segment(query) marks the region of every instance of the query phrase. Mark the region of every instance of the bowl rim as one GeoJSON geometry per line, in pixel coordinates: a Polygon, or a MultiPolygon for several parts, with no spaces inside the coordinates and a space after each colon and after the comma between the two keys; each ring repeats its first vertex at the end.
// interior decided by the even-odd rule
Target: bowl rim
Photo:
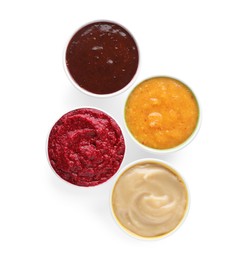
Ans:
{"type": "Polygon", "coordinates": [[[125,26],[118,22],[112,20],[106,19],[98,19],[87,22],[77,28],[69,37],[66,41],[63,52],[63,67],[66,75],[72,85],[73,86],[77,89],[83,93],[92,97],[101,98],[107,98],[116,96],[127,91],[135,82],[138,76],[140,71],[141,55],[139,46],[137,41],[132,32],[125,26]],[[97,94],[89,91],[79,86],[76,82],[71,75],[71,74],[68,69],[66,61],[66,54],[68,46],[71,40],[76,33],[84,27],[94,23],[98,23],[100,22],[104,22],[116,24],[128,32],[134,41],[136,45],[138,54],[138,63],[137,68],[135,73],[131,79],[128,83],[128,84],[119,90],[111,93],[103,94],[97,94]]]}
{"type": "Polygon", "coordinates": [[[78,106],[80,107],[76,107],[62,114],[52,125],[47,133],[46,139],[45,150],[46,158],[50,167],[52,172],[60,179],[65,183],[72,186],[73,187],[75,187],[79,189],[86,189],[90,188],[94,189],[99,187],[105,184],[110,180],[116,177],[114,176],[117,175],[123,164],[126,156],[127,150],[126,138],[125,137],[122,129],[118,121],[112,116],[104,110],[96,107],[94,106],[78,106]],[[86,186],[77,185],[73,183],[69,182],[61,177],[55,170],[52,166],[50,160],[48,151],[48,147],[50,134],[55,124],[65,115],[70,112],[77,110],[78,109],[94,109],[104,113],[113,119],[119,127],[123,137],[125,149],[123,157],[118,169],[117,170],[111,177],[104,182],[100,183],[96,185],[86,186]]]}
{"type": "Polygon", "coordinates": [[[134,142],[144,151],[150,152],[156,154],[167,154],[171,153],[176,152],[182,149],[192,142],[192,141],[197,135],[201,127],[202,119],[202,112],[201,105],[199,101],[198,96],[196,95],[194,90],[182,81],[179,79],[175,77],[164,75],[156,75],[158,76],[154,76],[148,77],[142,80],[136,85],[131,89],[126,98],[124,107],[123,112],[123,121],[126,129],[129,135],[134,142]],[[142,83],[146,81],[151,79],[155,79],[156,78],[165,78],[174,80],[179,82],[183,84],[193,95],[197,104],[198,110],[198,117],[197,121],[196,126],[191,135],[185,140],[180,144],[176,146],[171,148],[159,149],[154,148],[144,145],[141,143],[134,137],[129,128],[126,121],[126,114],[125,112],[127,103],[130,96],[135,89],[142,83]]]}
{"type": "Polygon", "coordinates": [[[110,192],[109,202],[111,215],[114,220],[119,228],[131,237],[141,240],[150,241],[152,241],[166,238],[172,234],[180,228],[186,219],[189,213],[190,206],[191,200],[190,193],[187,182],[185,179],[181,174],[172,164],[160,159],[148,157],[145,158],[139,159],[138,159],[127,164],[119,170],[119,171],[114,181],[113,186],[110,192]],[[187,197],[187,202],[184,214],[182,218],[174,229],[164,234],[150,237],[145,237],[137,234],[128,229],[120,223],[113,209],[113,194],[116,186],[120,178],[127,170],[136,165],[142,164],[143,163],[152,163],[162,165],[163,167],[168,169],[174,173],[183,184],[185,188],[187,197]]]}

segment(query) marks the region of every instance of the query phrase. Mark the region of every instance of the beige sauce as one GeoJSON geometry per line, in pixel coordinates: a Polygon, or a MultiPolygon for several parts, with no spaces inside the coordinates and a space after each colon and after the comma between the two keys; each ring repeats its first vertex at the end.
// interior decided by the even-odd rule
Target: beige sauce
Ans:
{"type": "Polygon", "coordinates": [[[186,187],[183,181],[176,173],[165,167],[162,164],[151,162],[141,163],[133,166],[124,172],[119,178],[114,188],[112,196],[112,202],[113,212],[118,221],[124,228],[138,236],[147,237],[153,237],[162,236],[174,230],[182,220],[186,212],[188,204],[188,195],[186,187]]]}

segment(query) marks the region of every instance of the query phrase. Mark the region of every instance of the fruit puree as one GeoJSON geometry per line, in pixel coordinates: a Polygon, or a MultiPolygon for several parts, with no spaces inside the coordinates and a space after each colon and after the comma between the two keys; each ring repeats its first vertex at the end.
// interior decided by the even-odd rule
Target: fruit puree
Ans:
{"type": "Polygon", "coordinates": [[[180,176],[176,172],[160,163],[151,161],[147,161],[138,163],[130,167],[121,174],[114,187],[112,195],[112,207],[114,215],[120,224],[127,230],[132,233],[143,237],[152,238],[165,235],[174,230],[181,222],[184,217],[188,207],[188,193],[185,184],[180,176]]]}
{"type": "Polygon", "coordinates": [[[108,94],[116,92],[122,89],[133,79],[138,67],[138,48],[133,38],[128,31],[119,25],[111,22],[100,21],[89,24],[85,26],[76,32],[68,44],[66,51],[66,62],[67,68],[73,80],[83,89],[89,92],[97,94],[108,94]]]}
{"type": "Polygon", "coordinates": [[[199,114],[199,110],[197,101],[193,93],[189,89],[188,87],[181,82],[172,78],[164,77],[156,77],[144,81],[137,86],[130,94],[126,103],[125,110],[125,118],[127,126],[133,136],[142,144],[148,147],[158,149],[167,149],[175,147],[181,144],[191,136],[197,125],[199,114]]]}
{"type": "Polygon", "coordinates": [[[61,117],[55,124],[51,130],[48,142],[48,154],[51,165],[56,173],[65,180],[73,184],[80,186],[93,186],[105,182],[115,174],[120,166],[124,156],[125,148],[124,139],[121,130],[115,121],[105,113],[99,110],[91,108],[81,108],[69,112],[61,117]]]}

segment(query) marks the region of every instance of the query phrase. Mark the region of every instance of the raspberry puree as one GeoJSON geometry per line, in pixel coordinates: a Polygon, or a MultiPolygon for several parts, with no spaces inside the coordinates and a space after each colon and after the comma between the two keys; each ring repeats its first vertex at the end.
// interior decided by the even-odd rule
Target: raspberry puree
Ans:
{"type": "Polygon", "coordinates": [[[114,119],[113,119],[105,113],[99,110],[91,108],[81,108],[69,112],[62,116],[55,124],[51,130],[48,142],[48,154],[51,165],[57,174],[66,181],[79,186],[94,186],[106,181],[114,175],[119,168],[124,156],[125,148],[124,139],[121,130],[114,119]]]}

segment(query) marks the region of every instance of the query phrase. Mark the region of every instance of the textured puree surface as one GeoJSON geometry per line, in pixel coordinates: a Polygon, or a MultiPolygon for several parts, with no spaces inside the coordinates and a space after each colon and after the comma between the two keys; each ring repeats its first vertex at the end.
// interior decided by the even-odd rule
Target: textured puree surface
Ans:
{"type": "Polygon", "coordinates": [[[176,228],[182,220],[186,212],[188,203],[188,196],[186,187],[182,179],[169,169],[158,163],[147,162],[145,163],[140,163],[131,167],[120,176],[114,188],[113,192],[112,201],[113,211],[119,223],[128,230],[136,235],[148,238],[162,236],[170,232],[176,228]]]}
{"type": "Polygon", "coordinates": [[[141,83],[133,90],[128,98],[125,108],[125,118],[127,126],[133,136],[142,144],[149,147],[157,149],[163,149],[172,148],[183,143],[194,131],[197,125],[199,113],[198,104],[193,94],[189,89],[189,88],[179,81],[168,77],[158,77],[146,80],[141,83]]]}
{"type": "Polygon", "coordinates": [[[103,112],[96,109],[86,108],[81,108],[69,112],[61,117],[55,124],[51,130],[48,143],[48,153],[50,162],[53,168],[58,175],[65,180],[73,184],[80,186],[92,186],[97,185],[106,181],[116,173],[119,168],[124,156],[125,149],[125,145],[122,133],[116,122],[109,116],[103,112]]]}
{"type": "Polygon", "coordinates": [[[85,26],[76,32],[68,44],[66,52],[66,61],[67,67],[74,81],[82,88],[90,92],[97,94],[109,94],[120,90],[126,86],[132,79],[137,71],[139,58],[137,46],[133,38],[128,31],[119,25],[109,22],[96,22],[85,26]]]}

